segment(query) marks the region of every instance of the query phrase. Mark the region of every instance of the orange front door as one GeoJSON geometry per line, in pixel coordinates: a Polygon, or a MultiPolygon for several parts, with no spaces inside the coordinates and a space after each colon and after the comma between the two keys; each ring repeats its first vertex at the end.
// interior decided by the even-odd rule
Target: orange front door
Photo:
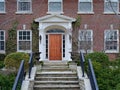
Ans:
{"type": "Polygon", "coordinates": [[[50,34],[49,37],[49,59],[52,60],[62,60],[62,47],[61,49],[62,45],[62,35],[60,34],[50,34]]]}

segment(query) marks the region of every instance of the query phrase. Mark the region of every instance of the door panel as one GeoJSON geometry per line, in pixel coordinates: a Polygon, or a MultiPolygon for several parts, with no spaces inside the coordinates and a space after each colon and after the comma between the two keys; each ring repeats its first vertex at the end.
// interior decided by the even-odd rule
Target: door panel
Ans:
{"type": "Polygon", "coordinates": [[[60,34],[50,34],[49,37],[49,59],[52,60],[62,60],[62,47],[61,49],[62,45],[62,35],[60,34]]]}

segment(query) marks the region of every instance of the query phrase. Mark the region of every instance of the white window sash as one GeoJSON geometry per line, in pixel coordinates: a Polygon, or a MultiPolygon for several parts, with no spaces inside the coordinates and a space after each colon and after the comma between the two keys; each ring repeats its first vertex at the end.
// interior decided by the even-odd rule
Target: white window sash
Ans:
{"type": "Polygon", "coordinates": [[[48,0],[48,2],[62,2],[62,0],[48,0]]]}
{"type": "Polygon", "coordinates": [[[5,0],[0,0],[0,2],[5,2],[5,0]]]}
{"type": "MultiPolygon", "coordinates": [[[[85,52],[85,50],[84,49],[80,49],[81,44],[80,43],[80,42],[84,41],[88,42],[87,41],[90,42],[91,42],[90,49],[87,50],[87,53],[89,53],[93,52],[93,31],[91,30],[80,30],[79,32],[79,46],[80,52],[81,50],[84,54],[85,52]],[[86,38],[88,35],[88,33],[90,33],[90,37],[89,35],[90,39],[89,41],[87,37],[87,40],[83,39],[85,38],[80,39],[80,35],[82,35],[80,33],[83,32],[83,36],[86,32],[88,32],[87,35],[87,36],[85,36],[86,38]]],[[[88,47],[89,49],[89,46],[88,47]]]]}
{"type": "Polygon", "coordinates": [[[3,41],[4,42],[3,46],[4,44],[4,50],[0,50],[0,53],[5,53],[5,35],[5,31],[4,30],[0,30],[0,32],[3,32],[3,37],[4,39],[2,40],[0,40],[0,42],[3,41]]]}
{"type": "Polygon", "coordinates": [[[79,2],[93,2],[93,0],[79,0],[79,2]]]}
{"type": "MultiPolygon", "coordinates": [[[[32,31],[30,30],[18,30],[17,33],[17,51],[20,52],[25,52],[30,53],[32,50],[32,31]],[[29,31],[30,33],[30,40],[20,40],[19,37],[19,32],[22,32],[23,32],[24,31],[29,31]],[[30,42],[30,46],[29,44],[30,47],[30,50],[20,50],[20,46],[19,43],[23,41],[24,42],[25,41],[26,42],[30,42]]],[[[22,37],[23,37],[23,33],[22,33],[22,37]]]]}
{"type": "MultiPolygon", "coordinates": [[[[104,36],[104,49],[106,53],[118,53],[119,51],[119,30],[112,30],[114,32],[112,33],[117,32],[117,39],[115,40],[116,39],[111,40],[107,40],[107,36],[111,36],[109,35],[108,35],[111,30],[106,30],[105,29],[104,36]],[[117,49],[116,50],[114,49],[110,49],[112,50],[106,49],[107,44],[106,46],[106,42],[114,42],[114,41],[117,42],[116,46],[117,44],[117,49]]],[[[114,35],[113,34],[113,36],[114,36],[114,35]]]]}
{"type": "Polygon", "coordinates": [[[119,0],[105,0],[105,2],[119,2],[119,0]]]}
{"type": "Polygon", "coordinates": [[[18,2],[33,2],[30,0],[18,0],[18,2]]]}

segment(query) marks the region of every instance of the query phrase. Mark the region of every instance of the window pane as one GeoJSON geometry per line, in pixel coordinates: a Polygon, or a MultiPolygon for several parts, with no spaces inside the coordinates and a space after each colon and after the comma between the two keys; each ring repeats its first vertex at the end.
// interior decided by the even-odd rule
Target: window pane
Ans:
{"type": "Polygon", "coordinates": [[[0,2],[0,11],[4,11],[5,5],[4,7],[4,2],[0,2]]]}
{"type": "Polygon", "coordinates": [[[18,45],[19,47],[18,46],[19,50],[31,50],[31,46],[32,48],[31,43],[31,37],[30,36],[31,32],[27,30],[28,31],[19,31],[19,35],[18,33],[19,37],[18,45]]]}
{"type": "Polygon", "coordinates": [[[19,50],[30,50],[30,41],[19,41],[19,50]]]}
{"type": "Polygon", "coordinates": [[[118,2],[106,2],[105,5],[105,12],[117,12],[118,8],[118,2]]]}
{"type": "Polygon", "coordinates": [[[80,2],[79,9],[80,12],[91,12],[92,10],[92,6],[91,2],[80,2]]]}
{"type": "Polygon", "coordinates": [[[60,12],[61,10],[61,2],[49,2],[49,11],[52,12],[60,12]]]}
{"type": "Polygon", "coordinates": [[[30,11],[30,2],[19,2],[19,6],[18,10],[21,11],[30,11]]]}
{"type": "Polygon", "coordinates": [[[107,30],[105,34],[106,39],[105,37],[106,41],[105,39],[105,50],[117,50],[117,42],[118,44],[117,37],[118,39],[117,35],[117,31],[109,30],[107,30]]]}
{"type": "Polygon", "coordinates": [[[4,41],[0,41],[0,50],[4,50],[4,41]]]}
{"type": "Polygon", "coordinates": [[[88,50],[92,50],[92,32],[89,30],[81,30],[80,33],[80,43],[79,41],[80,45],[80,47],[79,45],[80,50],[86,50],[84,51],[88,50]]]}

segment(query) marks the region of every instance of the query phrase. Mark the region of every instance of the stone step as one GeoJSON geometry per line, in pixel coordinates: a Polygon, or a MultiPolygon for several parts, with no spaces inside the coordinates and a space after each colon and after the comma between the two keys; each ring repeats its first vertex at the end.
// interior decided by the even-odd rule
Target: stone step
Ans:
{"type": "Polygon", "coordinates": [[[42,71],[71,71],[71,69],[67,68],[42,68],[42,71]]]}
{"type": "Polygon", "coordinates": [[[35,77],[35,80],[39,80],[42,81],[40,80],[47,81],[51,81],[62,80],[60,81],[66,80],[70,81],[73,80],[77,81],[79,79],[76,77],[35,77]]]}
{"type": "Polygon", "coordinates": [[[68,62],[66,61],[44,61],[44,64],[55,64],[53,65],[60,64],[66,64],[66,66],[68,62]]]}
{"type": "Polygon", "coordinates": [[[41,68],[69,68],[67,65],[63,66],[58,65],[58,66],[55,65],[51,66],[53,65],[49,66],[45,65],[41,68]]]}
{"type": "Polygon", "coordinates": [[[67,90],[67,89],[71,90],[69,89],[74,90],[80,90],[80,89],[79,85],[46,85],[48,86],[44,85],[35,85],[34,88],[34,90],[44,90],[42,89],[46,90],[50,89],[48,90],[59,90],[57,89],[62,90],[67,90]]]}
{"type": "Polygon", "coordinates": [[[48,82],[44,81],[36,81],[35,80],[34,85],[47,85],[45,86],[50,85],[78,85],[80,83],[77,81],[46,81],[48,82]]]}
{"type": "Polygon", "coordinates": [[[43,66],[68,66],[68,64],[63,62],[53,62],[55,63],[51,62],[44,62],[43,66]]]}
{"type": "Polygon", "coordinates": [[[48,77],[76,77],[78,75],[74,72],[64,73],[59,72],[61,73],[45,73],[37,72],[36,75],[36,77],[43,77],[41,76],[48,77]]]}

